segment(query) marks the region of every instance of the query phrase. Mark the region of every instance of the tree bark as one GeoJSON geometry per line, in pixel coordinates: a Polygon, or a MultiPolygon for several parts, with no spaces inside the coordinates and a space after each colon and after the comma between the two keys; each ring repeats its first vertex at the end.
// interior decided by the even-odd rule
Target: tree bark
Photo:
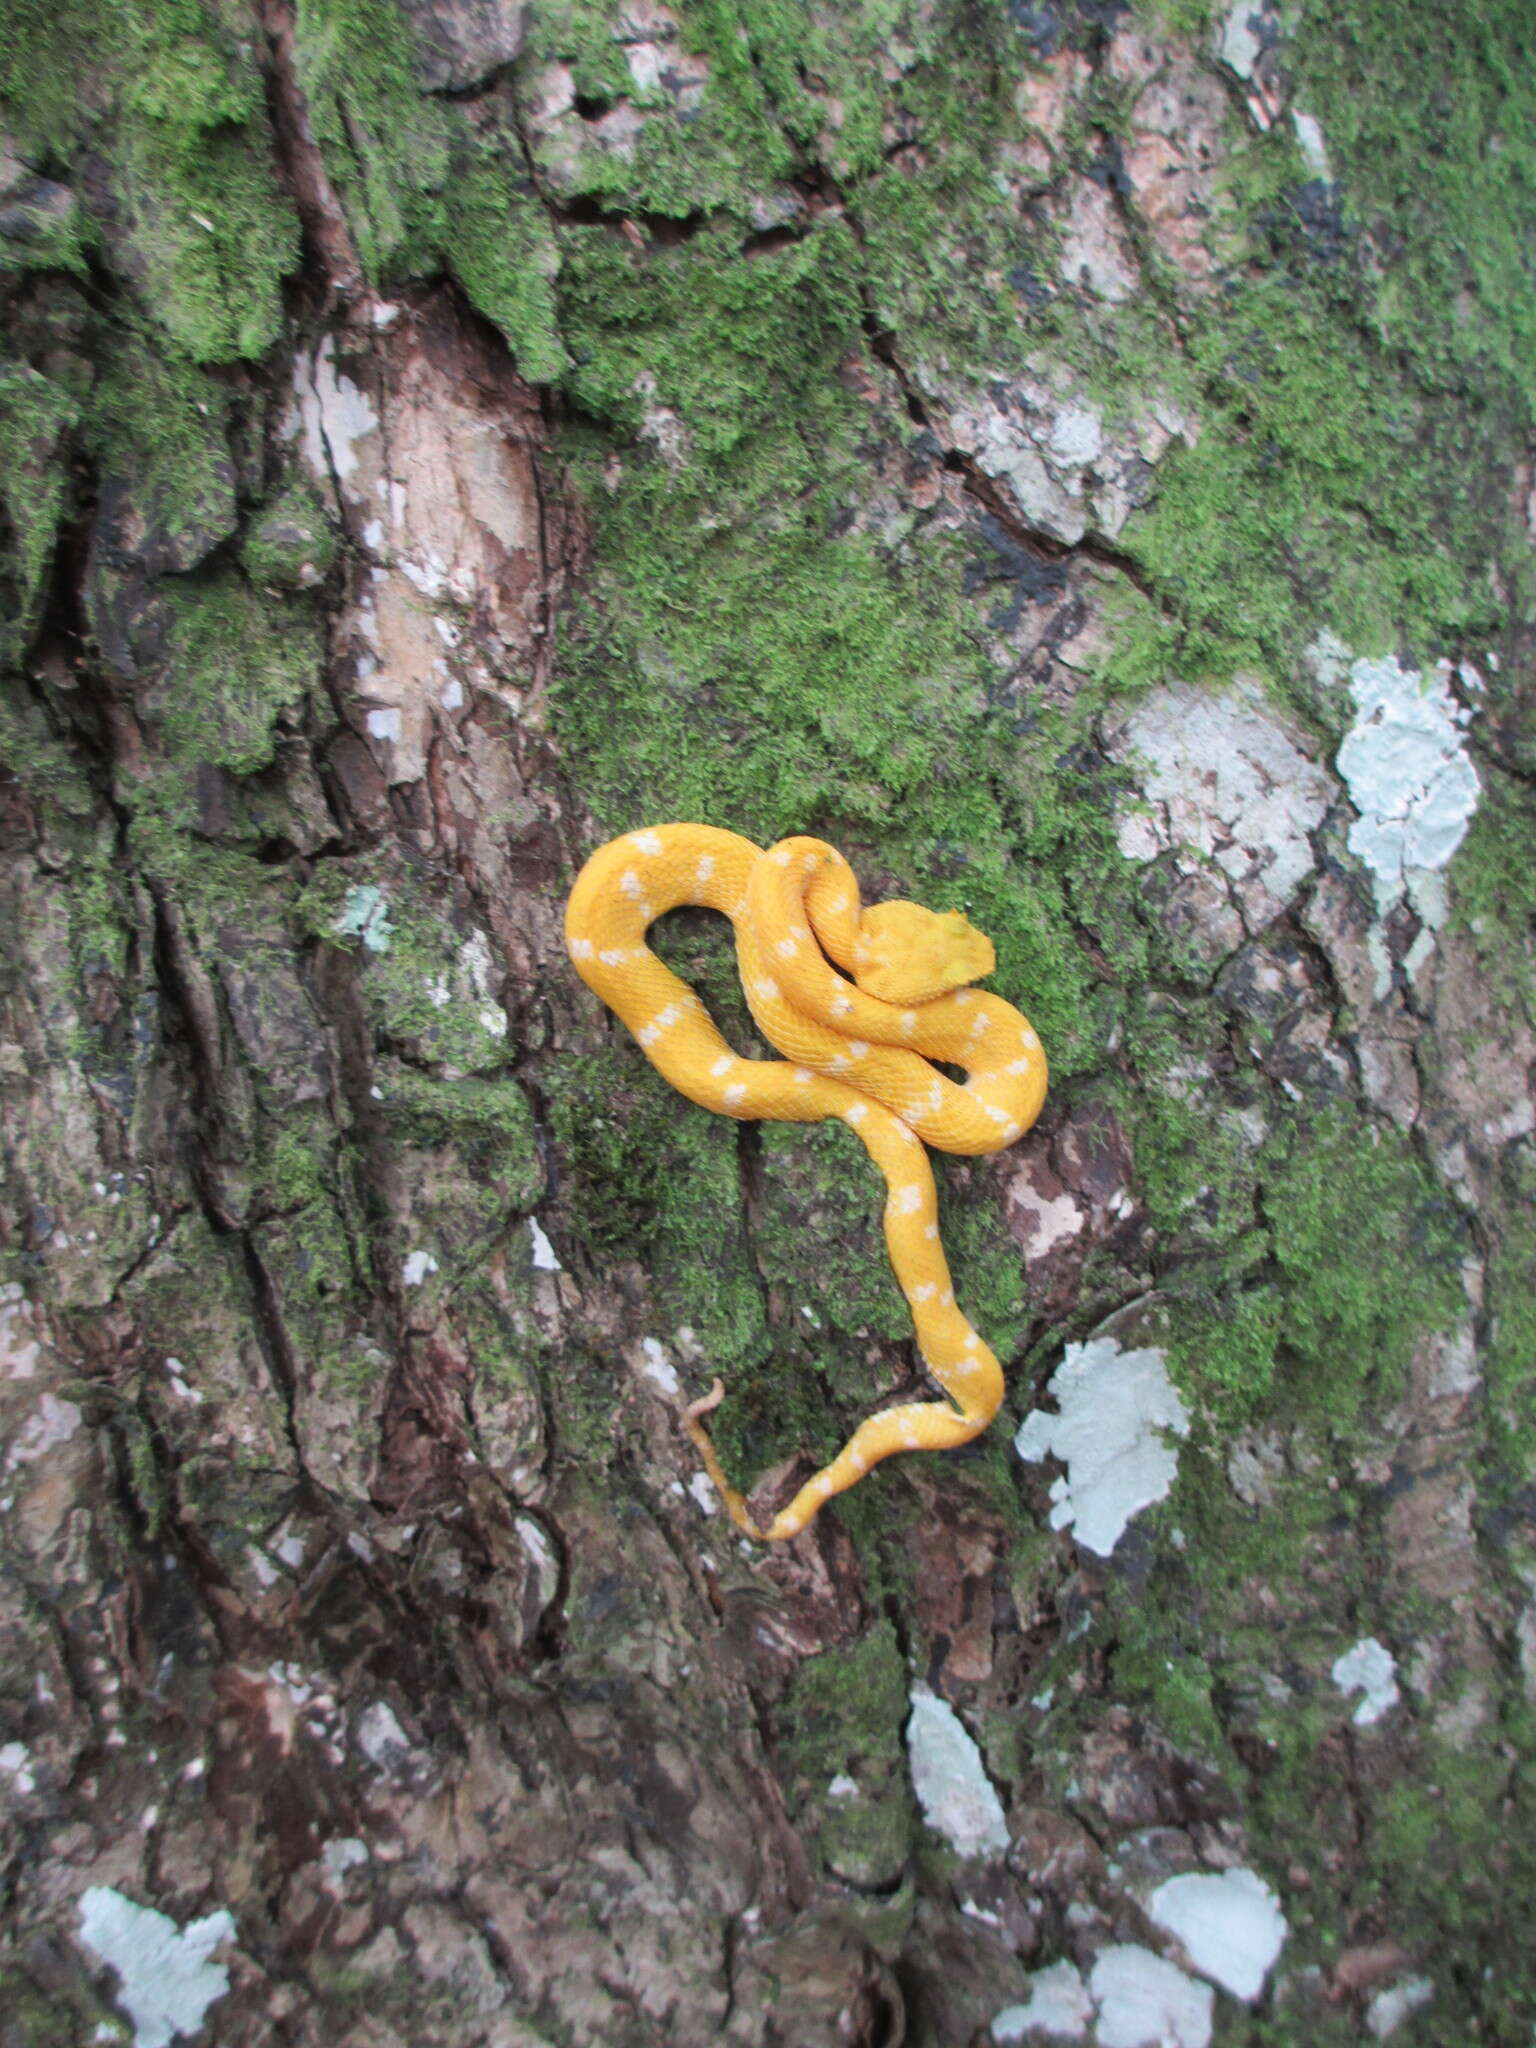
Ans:
{"type": "MultiPolygon", "coordinates": [[[[0,2041],[484,2047],[1175,2042],[1526,2041],[1534,2011],[1536,1668],[1536,694],[1536,106],[1521,6],[993,4],[545,0],[25,0],[0,36],[0,935],[0,2041]],[[585,854],[617,832],[679,819],[839,843],[867,892],[969,910],[1053,1062],[1040,1125],[995,1158],[938,1164],[958,1299],[1009,1368],[1005,1414],[965,1452],[888,1462],[783,1548],[734,1536],[678,1424],[718,1372],[722,1456],[770,1513],[871,1409],[922,1381],[880,1234],[880,1188],[852,1133],[718,1120],[677,1098],[569,970],[560,916],[585,854]]],[[[690,911],[653,935],[743,1050],[755,1043],[722,924],[690,911]]]]}

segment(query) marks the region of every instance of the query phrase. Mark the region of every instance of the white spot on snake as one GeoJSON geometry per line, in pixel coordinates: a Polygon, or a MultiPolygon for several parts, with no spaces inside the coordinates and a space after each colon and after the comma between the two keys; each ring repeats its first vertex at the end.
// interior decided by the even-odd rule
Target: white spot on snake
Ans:
{"type": "Polygon", "coordinates": [[[844,1114],[844,1120],[851,1125],[861,1124],[868,1116],[868,1106],[863,1103],[855,1103],[844,1114]]]}
{"type": "Polygon", "coordinates": [[[788,937],[778,940],[775,949],[779,957],[786,960],[792,959],[798,951],[798,945],[795,939],[788,937]]]}
{"type": "Polygon", "coordinates": [[[777,983],[769,977],[761,977],[755,984],[755,991],[761,1001],[775,1001],[779,999],[780,991],[777,983]]]}
{"type": "Polygon", "coordinates": [[[946,1289],[939,1296],[939,1306],[948,1307],[953,1306],[955,1298],[952,1289],[946,1289]]]}
{"type": "Polygon", "coordinates": [[[814,1077],[811,1071],[802,1067],[794,1069],[793,1078],[795,1083],[802,1086],[810,1084],[814,1077]]]}
{"type": "Polygon", "coordinates": [[[892,1213],[897,1215],[914,1214],[922,1209],[924,1198],[924,1188],[918,1184],[907,1184],[895,1191],[891,1197],[890,1206],[892,1213]]]}
{"type": "Polygon", "coordinates": [[[980,1341],[975,1331],[968,1331],[963,1343],[967,1350],[976,1350],[980,1348],[980,1341]]]}
{"type": "Polygon", "coordinates": [[[1031,1028],[1026,1027],[1021,1036],[1021,1043],[1031,1050],[1039,1050],[1040,1041],[1036,1032],[1031,1028]]]}
{"type": "Polygon", "coordinates": [[[869,1468],[868,1459],[858,1450],[850,1447],[847,1453],[847,1462],[850,1469],[861,1476],[867,1472],[869,1468]]]}
{"type": "Polygon", "coordinates": [[[854,1059],[861,1059],[868,1055],[870,1049],[868,1043],[858,1040],[851,1040],[848,1045],[849,1053],[854,1059]]]}
{"type": "Polygon", "coordinates": [[[901,1012],[900,1027],[904,1033],[910,1035],[916,1028],[918,1019],[915,1012],[911,1010],[901,1012]]]}
{"type": "Polygon", "coordinates": [[[638,874],[632,870],[626,870],[620,878],[620,887],[623,894],[631,898],[638,898],[642,892],[642,886],[638,874]]]}
{"type": "Polygon", "coordinates": [[[971,1035],[975,1037],[983,1034],[990,1030],[993,1020],[986,1012],[981,1012],[974,1020],[971,1027],[971,1035]]]}
{"type": "Polygon", "coordinates": [[[1009,1121],[1007,1113],[996,1105],[988,1103],[982,1105],[984,1112],[989,1119],[1000,1125],[1006,1125],[1009,1121]]]}
{"type": "Polygon", "coordinates": [[[695,872],[696,880],[700,883],[707,882],[713,875],[715,868],[715,863],[713,857],[707,855],[700,858],[697,864],[695,872]]]}
{"type": "Polygon", "coordinates": [[[578,960],[583,960],[593,958],[594,948],[590,940],[582,938],[573,938],[569,944],[569,951],[572,958],[578,960]]]}
{"type": "Polygon", "coordinates": [[[823,1472],[815,1482],[815,1490],[822,1499],[829,1498],[833,1491],[833,1483],[831,1477],[823,1472]]]}
{"type": "Polygon", "coordinates": [[[730,1071],[736,1062],[734,1055],[723,1055],[715,1060],[710,1070],[713,1077],[721,1078],[730,1071]]]}
{"type": "Polygon", "coordinates": [[[975,991],[968,989],[955,991],[953,999],[956,1004],[968,1004],[975,999],[975,991]]]}
{"type": "Polygon", "coordinates": [[[747,1092],[745,1083],[735,1083],[726,1087],[724,1091],[724,1099],[726,1103],[734,1105],[743,1101],[747,1092]]]}
{"type": "Polygon", "coordinates": [[[920,1303],[925,1302],[934,1296],[935,1290],[934,1284],[930,1282],[921,1284],[910,1291],[908,1298],[912,1303],[920,1303]]]}
{"type": "Polygon", "coordinates": [[[932,1241],[937,1239],[939,1234],[938,1225],[935,1223],[931,1223],[925,1228],[924,1235],[925,1239],[932,1241]]]}
{"type": "Polygon", "coordinates": [[[830,1007],[833,1015],[842,1016],[849,1014],[854,1006],[852,999],[844,994],[833,997],[830,1007]]]}
{"type": "Polygon", "coordinates": [[[629,844],[642,854],[651,855],[659,855],[663,850],[663,843],[659,835],[653,830],[646,830],[631,836],[629,844]]]}
{"type": "Polygon", "coordinates": [[[899,1433],[903,1447],[909,1449],[917,1449],[921,1447],[921,1440],[916,1422],[910,1419],[904,1419],[900,1426],[899,1433]]]}
{"type": "Polygon", "coordinates": [[[663,1032],[681,1021],[684,1013],[676,1004],[669,1005],[635,1034],[642,1046],[649,1046],[655,1043],[663,1032]]]}
{"type": "Polygon", "coordinates": [[[845,1056],[839,1054],[833,1056],[827,1063],[827,1070],[832,1073],[840,1073],[846,1071],[850,1063],[845,1056]]]}
{"type": "Polygon", "coordinates": [[[629,956],[626,949],[615,948],[602,950],[598,955],[599,963],[609,966],[622,966],[629,956]]]}
{"type": "Polygon", "coordinates": [[[943,1098],[943,1087],[942,1082],[936,1080],[931,1087],[928,1102],[929,1107],[936,1110],[942,1106],[943,1098]]]}
{"type": "Polygon", "coordinates": [[[1026,1058],[1008,1064],[1004,1070],[1009,1076],[1018,1076],[1026,1074],[1032,1069],[1034,1062],[1030,1059],[1026,1058]]]}
{"type": "Polygon", "coordinates": [[[827,906],[828,910],[834,914],[841,914],[849,908],[849,900],[846,894],[830,900],[827,906]]]}
{"type": "Polygon", "coordinates": [[[793,857],[789,849],[781,845],[772,850],[770,857],[777,865],[784,866],[789,864],[793,857]]]}
{"type": "Polygon", "coordinates": [[[738,919],[745,915],[747,908],[747,899],[744,893],[738,900],[729,913],[732,919],[738,919]]]}

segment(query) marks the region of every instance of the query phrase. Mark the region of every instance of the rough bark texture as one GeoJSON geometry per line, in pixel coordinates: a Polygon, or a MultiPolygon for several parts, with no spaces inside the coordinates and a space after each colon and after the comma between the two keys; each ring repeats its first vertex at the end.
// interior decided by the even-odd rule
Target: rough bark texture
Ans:
{"type": "MultiPolygon", "coordinates": [[[[0,739],[0,2040],[9,2048],[136,2038],[368,2048],[880,2044],[1078,2040],[1527,2042],[1536,1999],[1536,1225],[1536,575],[1536,118],[1526,4],[1024,0],[12,0],[0,30],[0,581],[5,601],[0,739]],[[1010,1365],[1009,1414],[968,1454],[887,1465],[790,1550],[749,1552],[715,1514],[674,1415],[718,1371],[728,1463],[788,1484],[914,1371],[866,1160],[846,1132],[729,1126],[678,1101],[571,977],[558,938],[564,890],[598,839],[672,816],[839,842],[872,892],[969,907],[1054,1062],[1043,1124],[1001,1158],[943,1168],[959,1298],[1010,1365]],[[1087,1473],[1069,1461],[1069,1342],[1112,1434],[1136,1373],[1184,1428],[1138,1448],[1178,1472],[1116,1542],[1090,1549],[1087,1473]],[[1170,1909],[1172,1879],[1227,1874],[1268,1930],[1254,1985],[1170,1909]],[[149,2015],[139,1906],[167,1915],[149,2015]]],[[[721,932],[683,917],[661,942],[743,1046],[750,1034],[721,932]]]]}

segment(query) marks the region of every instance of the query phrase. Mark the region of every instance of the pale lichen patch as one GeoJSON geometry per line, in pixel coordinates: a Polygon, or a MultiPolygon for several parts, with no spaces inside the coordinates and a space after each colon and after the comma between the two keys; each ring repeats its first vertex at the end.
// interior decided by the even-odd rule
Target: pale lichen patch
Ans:
{"type": "Polygon", "coordinates": [[[1240,2000],[1257,2000],[1290,1930],[1273,1891],[1254,1871],[1241,1867],[1214,1873],[1195,1872],[1174,1876],[1159,1886],[1147,1902],[1151,1920],[1178,1941],[1193,1968],[1240,2000]]]}
{"type": "Polygon", "coordinates": [[[912,1686],[907,1742],[913,1786],[927,1824],[962,1857],[1000,1857],[1008,1851],[1009,1835],[1000,1799],[987,1776],[978,1747],[951,1706],[922,1684],[912,1686]]]}
{"type": "Polygon", "coordinates": [[[1346,1692],[1360,1692],[1362,1697],[1352,1717],[1357,1726],[1373,1726],[1397,1703],[1400,1693],[1396,1678],[1396,1660],[1376,1637],[1365,1637],[1334,1661],[1331,1672],[1334,1683],[1346,1692]]]}
{"type": "Polygon", "coordinates": [[[1027,1417],[1015,1437],[1015,1448],[1026,1463],[1056,1457],[1068,1468],[1051,1486],[1051,1527],[1073,1527],[1077,1542],[1100,1556],[1111,1555],[1133,1516],[1167,1495],[1177,1473],[1177,1453],[1167,1437],[1188,1435],[1189,1415],[1167,1374],[1164,1352],[1152,1347],[1126,1351],[1110,1336],[1067,1347],[1063,1361],[1046,1388],[1060,1410],[1055,1416],[1039,1410],[1027,1417]]]}
{"type": "Polygon", "coordinates": [[[1249,933],[1256,933],[1289,905],[1316,864],[1310,838],[1338,794],[1331,775],[1306,756],[1250,684],[1219,695],[1179,682],[1147,694],[1109,740],[1112,756],[1138,770],[1145,806],[1123,810],[1116,833],[1123,855],[1141,864],[1168,853],[1187,866],[1211,865],[1227,878],[1249,933]]]}
{"type": "Polygon", "coordinates": [[[88,1888],[79,1901],[79,1930],[82,1941],[119,1975],[121,2003],[133,2021],[136,2048],[167,2048],[177,2036],[194,2034],[202,2025],[209,2008],[229,1990],[228,1970],[209,1960],[213,1950],[236,1932],[230,1914],[223,1909],[180,1927],[168,1916],[129,1900],[109,1887],[88,1888]]]}
{"type": "Polygon", "coordinates": [[[1355,722],[1338,750],[1337,763],[1359,816],[1349,831],[1348,845],[1371,873],[1378,909],[1383,916],[1407,894],[1427,924],[1436,924],[1435,907],[1443,914],[1443,892],[1429,879],[1449,862],[1465,836],[1482,793],[1478,776],[1465,750],[1463,729],[1472,714],[1450,694],[1451,665],[1442,661],[1428,680],[1391,657],[1355,661],[1349,672],[1350,689],[1356,708],[1355,722]]]}

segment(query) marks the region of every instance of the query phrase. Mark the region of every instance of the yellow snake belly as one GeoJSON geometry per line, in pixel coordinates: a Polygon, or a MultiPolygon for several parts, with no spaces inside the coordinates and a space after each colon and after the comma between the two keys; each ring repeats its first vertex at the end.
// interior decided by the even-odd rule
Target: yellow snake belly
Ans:
{"type": "Polygon", "coordinates": [[[892,1266],[908,1303],[923,1364],[950,1399],[907,1403],[872,1414],[763,1530],[725,1477],[700,1417],[720,1399],[720,1386],[687,1413],[688,1429],[736,1525],[758,1540],[781,1541],[801,1533],[824,1503],[895,1452],[950,1448],[975,1438],[995,1416],[1004,1389],[1000,1363],[957,1307],[939,1232],[935,1186],[924,1143],[962,1155],[990,1154],[1017,1139],[1037,1117],[1048,1083],[1045,1051],[1025,1016],[999,997],[957,984],[992,970],[993,948],[959,913],[933,913],[905,903],[862,910],[856,878],[837,849],[813,838],[795,836],[765,851],[739,835],[703,825],[667,824],[626,834],[593,852],[572,889],[564,918],[568,952],[581,978],[623,1021],[654,1066],[680,1092],[706,1109],[741,1119],[840,1120],[858,1133],[887,1182],[883,1229],[892,1266]],[[783,1060],[752,1060],[735,1054],[694,994],[645,943],[652,920],[683,904],[711,908],[732,919],[743,987],[756,1024],[783,1060]],[[930,1062],[958,1065],[968,1078],[957,1084],[930,1062]]]}

